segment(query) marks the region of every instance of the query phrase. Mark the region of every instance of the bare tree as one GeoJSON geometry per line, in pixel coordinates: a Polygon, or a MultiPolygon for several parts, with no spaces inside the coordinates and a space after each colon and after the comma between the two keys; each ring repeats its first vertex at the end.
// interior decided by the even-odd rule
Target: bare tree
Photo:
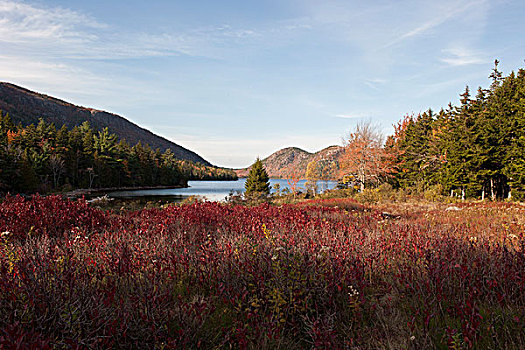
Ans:
{"type": "Polygon", "coordinates": [[[65,171],[65,164],[64,160],[59,156],[61,155],[53,154],[50,157],[50,166],[53,173],[53,180],[54,188],[57,188],[59,183],[60,177],[65,171]]]}
{"type": "Polygon", "coordinates": [[[293,169],[291,174],[290,179],[287,180],[288,185],[292,193],[293,193],[294,199],[295,201],[297,190],[297,183],[298,183],[300,179],[298,175],[296,173],[295,169],[293,169]]]}
{"type": "Polygon", "coordinates": [[[91,168],[87,168],[86,171],[88,172],[89,178],[89,188],[92,188],[93,182],[96,176],[98,176],[95,172],[93,167],[89,167],[91,168]]]}

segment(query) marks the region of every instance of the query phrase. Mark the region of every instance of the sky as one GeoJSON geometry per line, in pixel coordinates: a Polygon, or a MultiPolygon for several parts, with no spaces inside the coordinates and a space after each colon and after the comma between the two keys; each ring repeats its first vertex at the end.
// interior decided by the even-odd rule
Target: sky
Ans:
{"type": "Polygon", "coordinates": [[[488,77],[497,58],[504,75],[525,66],[525,0],[398,0],[394,1],[312,0],[118,0],[30,0],[24,1],[0,0],[0,79],[83,106],[112,112],[194,151],[215,165],[227,167],[245,167],[283,147],[295,146],[313,152],[338,143],[360,122],[371,122],[387,135],[393,132],[392,125],[408,114],[417,114],[430,108],[437,110],[451,102],[455,104],[467,85],[473,90],[490,85],[488,77]]]}

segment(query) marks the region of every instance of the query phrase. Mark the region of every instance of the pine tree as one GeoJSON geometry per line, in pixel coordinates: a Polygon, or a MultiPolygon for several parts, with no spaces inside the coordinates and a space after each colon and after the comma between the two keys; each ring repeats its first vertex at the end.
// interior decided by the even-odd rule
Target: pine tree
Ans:
{"type": "Polygon", "coordinates": [[[440,136],[434,132],[435,114],[431,109],[417,116],[407,116],[398,124],[396,134],[390,143],[394,143],[395,147],[391,150],[396,154],[399,170],[400,171],[396,174],[397,182],[404,187],[421,186],[426,186],[432,181],[441,162],[437,143],[440,136]]]}
{"type": "Polygon", "coordinates": [[[267,173],[263,166],[262,162],[258,157],[255,162],[251,167],[248,177],[245,184],[245,194],[247,197],[256,196],[267,196],[270,192],[269,178],[267,173]]]}
{"type": "Polygon", "coordinates": [[[517,74],[513,72],[506,78],[502,87],[504,87],[509,80],[513,80],[511,91],[506,93],[506,97],[508,100],[508,107],[512,112],[507,116],[505,129],[507,130],[506,134],[507,138],[503,163],[503,172],[508,180],[509,190],[507,197],[523,200],[525,197],[525,70],[520,69],[517,74]]]}
{"type": "Polygon", "coordinates": [[[460,106],[455,107],[451,105],[434,116],[430,112],[414,117],[405,118],[396,127],[396,132],[387,145],[398,150],[398,155],[396,160],[399,171],[396,181],[399,186],[408,188],[422,182],[427,186],[440,185],[445,192],[460,194],[462,198],[475,197],[484,199],[490,196],[492,200],[506,198],[525,199],[525,70],[521,69],[516,73],[513,72],[504,78],[498,69],[498,61],[495,61],[495,68],[490,76],[492,83],[489,89],[479,88],[473,100],[468,86],[460,96],[460,106]]]}

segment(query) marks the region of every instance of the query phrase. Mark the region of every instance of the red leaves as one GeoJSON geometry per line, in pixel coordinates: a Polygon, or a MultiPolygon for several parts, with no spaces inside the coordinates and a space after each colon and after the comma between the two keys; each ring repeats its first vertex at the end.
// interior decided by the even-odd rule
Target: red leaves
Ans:
{"type": "Polygon", "coordinates": [[[218,346],[221,339],[242,349],[288,337],[303,347],[343,347],[348,338],[358,346],[367,348],[362,336],[383,325],[378,312],[395,313],[403,330],[416,335],[415,339],[440,339],[451,344],[476,345],[491,319],[502,318],[491,309],[509,310],[508,323],[516,328],[522,327],[523,313],[515,312],[524,302],[525,261],[519,248],[524,242],[519,221],[501,231],[517,236],[508,246],[501,246],[500,233],[485,229],[494,223],[495,217],[467,216],[467,206],[461,218],[452,213],[433,213],[387,220],[377,211],[368,211],[347,199],[319,200],[300,205],[247,207],[208,202],[184,206],[117,214],[95,210],[83,202],[69,201],[57,197],[9,198],[0,203],[0,232],[11,232],[0,239],[0,315],[0,341],[15,343],[20,340],[45,346],[50,338],[53,345],[84,344],[93,347],[135,347],[138,338],[150,347],[211,348],[218,346]],[[341,329],[352,330],[353,334],[341,334],[341,329]]]}
{"type": "Polygon", "coordinates": [[[43,197],[36,195],[29,199],[26,199],[20,196],[7,196],[2,202],[0,206],[0,232],[10,232],[17,239],[25,239],[29,236],[37,237],[35,236],[46,235],[60,237],[64,235],[68,235],[71,230],[78,226],[91,232],[101,230],[106,226],[108,222],[107,218],[102,211],[92,208],[83,200],[73,201],[65,200],[60,196],[51,196],[43,197]]]}
{"type": "Polygon", "coordinates": [[[46,338],[39,334],[24,330],[17,321],[16,323],[8,326],[3,329],[0,329],[0,349],[20,349],[43,350],[51,349],[50,340],[46,338]]]}

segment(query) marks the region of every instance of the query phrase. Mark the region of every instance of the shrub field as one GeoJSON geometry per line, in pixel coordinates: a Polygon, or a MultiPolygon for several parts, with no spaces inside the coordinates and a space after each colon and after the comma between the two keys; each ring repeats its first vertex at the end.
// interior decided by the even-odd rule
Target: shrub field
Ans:
{"type": "Polygon", "coordinates": [[[316,200],[298,205],[273,206],[266,204],[254,207],[207,202],[130,212],[104,211],[91,207],[85,201],[69,201],[57,196],[36,198],[7,197],[0,204],[0,348],[59,349],[63,348],[254,349],[274,348],[289,349],[462,349],[525,349],[525,206],[504,203],[463,204],[453,208],[438,205],[423,209],[390,208],[395,214],[357,204],[349,199],[316,200]]]}

